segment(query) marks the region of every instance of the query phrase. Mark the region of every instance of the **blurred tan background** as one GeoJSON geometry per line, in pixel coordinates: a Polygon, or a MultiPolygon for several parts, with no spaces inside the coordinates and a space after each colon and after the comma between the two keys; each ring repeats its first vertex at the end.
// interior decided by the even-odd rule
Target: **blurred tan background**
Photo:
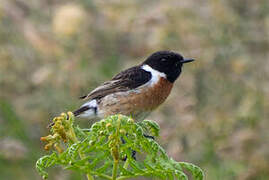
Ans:
{"type": "MultiPolygon", "coordinates": [[[[76,98],[86,93],[121,70],[141,62],[149,55],[158,50],[174,50],[181,53],[186,57],[195,58],[195,63],[184,66],[182,75],[176,83],[172,93],[165,103],[148,118],[158,122],[161,127],[161,135],[158,139],[172,157],[179,161],[187,161],[198,165],[206,172],[206,179],[211,180],[223,179],[228,180],[269,180],[269,11],[269,0],[208,0],[202,1],[190,0],[186,1],[172,0],[163,1],[153,0],[129,0],[125,1],[115,0],[78,0],[74,1],[52,0],[0,0],[0,179],[16,180],[41,179],[34,168],[36,160],[42,155],[46,154],[39,139],[48,133],[47,126],[51,118],[64,111],[73,110],[83,102],[76,98]]],[[[85,178],[80,174],[55,168],[49,171],[51,180],[67,180],[85,178]]],[[[90,126],[89,120],[81,120],[77,123],[83,127],[90,126]]]]}

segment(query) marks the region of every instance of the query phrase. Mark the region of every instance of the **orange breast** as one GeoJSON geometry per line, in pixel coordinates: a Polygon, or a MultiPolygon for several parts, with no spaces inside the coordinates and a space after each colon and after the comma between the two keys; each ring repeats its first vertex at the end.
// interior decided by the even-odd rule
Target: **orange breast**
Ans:
{"type": "Polygon", "coordinates": [[[140,93],[136,95],[131,96],[130,102],[132,102],[138,109],[151,110],[155,109],[156,108],[161,104],[163,103],[170,93],[173,86],[174,85],[164,78],[162,78],[158,81],[160,82],[156,84],[152,87],[147,88],[140,93]]]}
{"type": "Polygon", "coordinates": [[[104,116],[106,116],[119,113],[121,114],[134,116],[134,118],[143,112],[149,112],[155,109],[156,108],[165,101],[165,100],[169,95],[174,84],[170,82],[164,78],[160,78],[159,82],[153,86],[151,87],[147,87],[143,88],[142,87],[140,91],[126,92],[115,93],[115,94],[105,97],[100,104],[100,109],[104,112],[104,116]]]}

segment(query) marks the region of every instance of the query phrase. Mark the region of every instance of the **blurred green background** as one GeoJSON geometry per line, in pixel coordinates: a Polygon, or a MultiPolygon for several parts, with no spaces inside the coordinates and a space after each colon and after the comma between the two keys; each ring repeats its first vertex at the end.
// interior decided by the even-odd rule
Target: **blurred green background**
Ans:
{"type": "MultiPolygon", "coordinates": [[[[196,62],[185,66],[181,77],[177,81],[171,94],[165,103],[148,118],[158,122],[161,127],[161,135],[158,140],[165,148],[170,156],[179,161],[187,161],[198,165],[205,171],[207,180],[227,179],[252,180],[269,180],[269,11],[269,0],[210,0],[202,1],[190,0],[186,1],[172,0],[163,1],[157,0],[78,0],[74,1],[54,0],[0,0],[0,179],[17,180],[41,179],[35,169],[35,161],[46,153],[39,138],[48,134],[47,126],[52,118],[63,112],[74,109],[83,103],[76,98],[87,93],[103,81],[108,80],[116,73],[123,69],[139,63],[156,50],[174,50],[181,53],[186,57],[195,58],[196,62]]],[[[50,171],[49,180],[67,180],[85,178],[80,174],[55,168],[50,171]]],[[[89,121],[81,120],[77,123],[83,127],[90,126],[89,121]]]]}

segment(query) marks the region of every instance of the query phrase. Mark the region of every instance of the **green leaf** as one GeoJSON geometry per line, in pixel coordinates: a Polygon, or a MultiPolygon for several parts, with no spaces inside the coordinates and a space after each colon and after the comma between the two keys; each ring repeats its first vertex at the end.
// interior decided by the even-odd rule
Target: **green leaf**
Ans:
{"type": "Polygon", "coordinates": [[[76,143],[68,144],[63,153],[59,154],[54,152],[50,155],[44,156],[37,161],[36,166],[37,170],[43,178],[47,178],[49,176],[45,169],[57,165],[59,165],[65,169],[69,169],[80,172],[94,175],[99,178],[112,179],[112,171],[113,165],[117,164],[119,172],[116,174],[120,180],[142,176],[156,178],[173,180],[174,179],[186,180],[188,179],[183,170],[184,169],[188,171],[192,174],[192,179],[197,180],[202,180],[204,177],[203,171],[197,166],[190,163],[182,162],[177,162],[167,156],[165,150],[154,140],[143,136],[149,131],[156,136],[159,134],[159,127],[157,123],[147,120],[137,123],[128,117],[120,115],[114,115],[93,124],[91,128],[86,131],[78,127],[74,128],[73,122],[69,122],[74,130],[76,138],[79,137],[80,141],[76,139],[76,143]],[[137,155],[141,156],[145,160],[134,160],[132,156],[135,149],[137,155]],[[127,162],[121,160],[127,157],[127,162]],[[118,162],[114,163],[116,159],[118,162]]]}
{"type": "Polygon", "coordinates": [[[179,164],[184,168],[190,171],[192,175],[195,180],[203,180],[204,178],[204,174],[202,170],[202,169],[197,166],[190,163],[184,162],[180,162],[177,164],[179,164]]]}

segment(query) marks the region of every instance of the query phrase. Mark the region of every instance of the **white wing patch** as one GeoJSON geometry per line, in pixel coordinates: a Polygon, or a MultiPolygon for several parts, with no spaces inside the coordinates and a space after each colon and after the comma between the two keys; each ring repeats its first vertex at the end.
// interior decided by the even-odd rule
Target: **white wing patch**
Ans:
{"type": "Polygon", "coordinates": [[[98,109],[97,101],[94,99],[92,100],[87,102],[82,105],[81,107],[85,107],[86,106],[90,108],[91,109],[89,109],[86,111],[85,111],[79,115],[78,116],[78,117],[82,117],[89,118],[96,116],[95,111],[99,110],[98,109]]]}
{"type": "Polygon", "coordinates": [[[97,107],[97,102],[94,98],[93,100],[87,102],[80,107],[86,106],[93,107],[97,107]]]}
{"type": "Polygon", "coordinates": [[[150,81],[145,84],[145,85],[139,87],[149,86],[147,85],[151,86],[155,85],[157,82],[158,84],[158,82],[161,77],[166,78],[166,74],[153,69],[154,68],[152,68],[148,65],[143,65],[142,68],[143,69],[148,72],[150,72],[152,76],[150,81]]]}

